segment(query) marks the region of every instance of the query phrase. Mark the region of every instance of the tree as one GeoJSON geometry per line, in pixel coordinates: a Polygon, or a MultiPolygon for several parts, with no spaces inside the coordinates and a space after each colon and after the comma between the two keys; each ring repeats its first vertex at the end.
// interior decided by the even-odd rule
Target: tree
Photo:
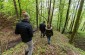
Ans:
{"type": "Polygon", "coordinates": [[[57,26],[57,30],[60,31],[59,24],[59,19],[60,21],[59,17],[59,13],[58,15],[57,26]]]}
{"type": "Polygon", "coordinates": [[[79,4],[80,2],[80,0],[79,0],[77,5],[76,7],[74,3],[74,12],[73,10],[74,16],[72,13],[72,20],[69,28],[71,33],[73,31],[73,27],[75,23],[77,13],[79,4]],[[75,10],[75,8],[76,8],[76,9],[75,10]]]}
{"type": "Polygon", "coordinates": [[[79,25],[79,23],[81,15],[84,2],[84,0],[81,0],[80,2],[80,6],[78,12],[76,20],[74,27],[73,32],[71,36],[71,38],[69,42],[72,43],[73,43],[74,37],[78,29],[79,25]]]}
{"type": "Polygon", "coordinates": [[[61,10],[63,10],[61,8],[62,4],[62,0],[60,0],[59,4],[60,2],[59,7],[59,12],[58,16],[59,24],[59,30],[60,32],[61,22],[62,18],[62,14],[61,10]]]}
{"type": "Polygon", "coordinates": [[[38,4],[38,0],[36,0],[36,17],[37,29],[38,27],[38,19],[39,11],[38,4]]]}
{"type": "Polygon", "coordinates": [[[17,18],[19,18],[18,11],[17,4],[16,6],[16,2],[17,1],[13,0],[14,5],[16,14],[17,16],[17,18]]]}
{"type": "Polygon", "coordinates": [[[50,1],[50,5],[48,0],[48,19],[47,23],[51,24],[50,23],[50,20],[51,16],[50,18],[51,12],[51,0],[50,1]]]}
{"type": "Polygon", "coordinates": [[[69,13],[71,2],[73,0],[69,0],[69,3],[66,16],[65,24],[63,29],[62,34],[65,32],[65,29],[67,25],[68,21],[69,13]]]}
{"type": "Polygon", "coordinates": [[[42,5],[42,0],[41,1],[41,14],[40,23],[42,19],[42,7],[43,3],[42,5]]]}
{"type": "Polygon", "coordinates": [[[59,9],[59,32],[61,29],[62,21],[61,23],[63,16],[64,6],[65,0],[60,0],[59,9]]]}
{"type": "Polygon", "coordinates": [[[22,12],[20,0],[18,0],[19,7],[20,13],[20,20],[21,18],[21,12],[22,12]]]}
{"type": "Polygon", "coordinates": [[[55,0],[53,2],[52,14],[51,15],[50,24],[52,24],[53,15],[55,6],[55,0]]]}

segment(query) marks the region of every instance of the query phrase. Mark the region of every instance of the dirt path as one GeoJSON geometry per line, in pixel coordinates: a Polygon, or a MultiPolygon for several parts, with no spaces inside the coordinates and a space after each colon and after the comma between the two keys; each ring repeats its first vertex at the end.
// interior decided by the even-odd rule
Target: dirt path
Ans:
{"type": "MultiPolygon", "coordinates": [[[[68,52],[68,49],[70,49],[69,47],[68,49],[64,49],[65,46],[64,45],[62,45],[62,43],[68,43],[68,38],[58,32],[54,31],[54,36],[53,35],[51,40],[51,45],[49,45],[47,44],[47,38],[45,37],[45,38],[40,38],[40,32],[37,32],[34,34],[33,41],[34,42],[34,50],[33,50],[33,55],[77,55],[78,54],[71,50],[68,52]]],[[[25,49],[27,45],[23,43],[18,44],[17,46],[13,47],[13,48],[3,53],[2,55],[24,55],[25,52],[25,49]]],[[[15,44],[16,42],[15,41],[13,46],[17,44],[15,44]]],[[[14,36],[14,35],[11,35],[14,36]]],[[[9,44],[12,45],[12,44],[9,44]]],[[[11,43],[13,43],[11,42],[11,43]]]]}
{"type": "Polygon", "coordinates": [[[12,41],[8,43],[8,45],[7,50],[14,47],[15,46],[21,42],[21,39],[17,39],[19,40],[12,41]]]}

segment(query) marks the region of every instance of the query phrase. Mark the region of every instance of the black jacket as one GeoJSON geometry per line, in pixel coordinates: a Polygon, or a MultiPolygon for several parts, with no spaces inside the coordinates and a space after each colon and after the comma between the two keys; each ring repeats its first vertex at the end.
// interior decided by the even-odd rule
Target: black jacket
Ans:
{"type": "Polygon", "coordinates": [[[49,37],[53,36],[53,32],[52,28],[48,29],[46,27],[46,29],[45,33],[47,37],[49,37]]]}
{"type": "Polygon", "coordinates": [[[15,34],[20,34],[21,36],[22,42],[28,42],[32,40],[33,35],[33,31],[32,27],[28,21],[29,20],[25,19],[23,20],[19,23],[17,23],[15,31],[15,34]]]}
{"type": "Polygon", "coordinates": [[[47,26],[43,23],[41,23],[39,27],[40,30],[43,34],[45,31],[45,27],[47,26]]]}

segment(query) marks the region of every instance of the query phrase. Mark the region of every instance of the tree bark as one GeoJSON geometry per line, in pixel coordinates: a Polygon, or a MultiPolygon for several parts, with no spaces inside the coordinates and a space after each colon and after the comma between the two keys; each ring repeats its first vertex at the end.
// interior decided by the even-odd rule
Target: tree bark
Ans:
{"type": "Polygon", "coordinates": [[[59,23],[59,31],[61,31],[61,28],[63,15],[64,6],[65,0],[60,0],[59,11],[59,20],[60,18],[59,23]]]}
{"type": "Polygon", "coordinates": [[[21,18],[21,12],[22,12],[20,0],[18,0],[19,7],[20,13],[20,20],[21,18]]]}
{"type": "MultiPolygon", "coordinates": [[[[75,11],[72,12],[74,12],[73,21],[71,23],[69,29],[70,27],[70,32],[73,32],[73,27],[75,23],[77,13],[79,4],[80,2],[80,0],[79,0],[75,11]]],[[[74,6],[74,8],[75,8],[75,7],[74,6]]]]}
{"type": "Polygon", "coordinates": [[[16,14],[17,16],[17,18],[19,18],[18,11],[17,7],[16,2],[17,1],[13,0],[14,5],[16,14]]]}
{"type": "Polygon", "coordinates": [[[50,23],[50,20],[51,16],[50,18],[51,12],[51,0],[50,1],[50,3],[48,7],[48,19],[47,23],[51,24],[50,23]]]}
{"type": "Polygon", "coordinates": [[[80,17],[81,17],[82,10],[84,2],[84,0],[81,0],[80,5],[78,12],[76,21],[74,27],[73,32],[71,36],[71,38],[69,42],[72,43],[73,43],[74,37],[78,29],[80,17]]]}
{"type": "Polygon", "coordinates": [[[72,0],[69,0],[68,10],[67,11],[65,23],[62,33],[62,35],[65,31],[65,29],[67,25],[69,14],[70,7],[71,3],[72,0]]]}
{"type": "Polygon", "coordinates": [[[41,5],[41,11],[40,14],[41,12],[40,23],[42,20],[42,0],[40,1],[41,5]]]}
{"type": "Polygon", "coordinates": [[[62,0],[60,0],[59,4],[60,2],[59,7],[59,30],[60,32],[61,23],[62,15],[61,12],[62,14],[61,9],[62,4],[61,6],[62,0]]]}
{"type": "Polygon", "coordinates": [[[59,13],[58,15],[57,26],[57,30],[60,31],[59,26],[59,13]]]}
{"type": "Polygon", "coordinates": [[[38,0],[36,0],[36,17],[37,29],[38,27],[38,16],[39,12],[38,5],[38,0]]]}
{"type": "Polygon", "coordinates": [[[52,24],[53,15],[55,6],[55,0],[53,2],[52,14],[51,15],[50,24],[52,24]]]}

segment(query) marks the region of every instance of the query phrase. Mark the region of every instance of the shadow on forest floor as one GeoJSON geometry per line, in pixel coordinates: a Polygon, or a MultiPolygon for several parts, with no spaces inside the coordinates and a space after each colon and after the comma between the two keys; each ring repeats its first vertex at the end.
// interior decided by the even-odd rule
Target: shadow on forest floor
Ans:
{"type": "Polygon", "coordinates": [[[75,38],[74,42],[75,46],[85,51],[85,34],[83,33],[78,33],[75,38]]]}

